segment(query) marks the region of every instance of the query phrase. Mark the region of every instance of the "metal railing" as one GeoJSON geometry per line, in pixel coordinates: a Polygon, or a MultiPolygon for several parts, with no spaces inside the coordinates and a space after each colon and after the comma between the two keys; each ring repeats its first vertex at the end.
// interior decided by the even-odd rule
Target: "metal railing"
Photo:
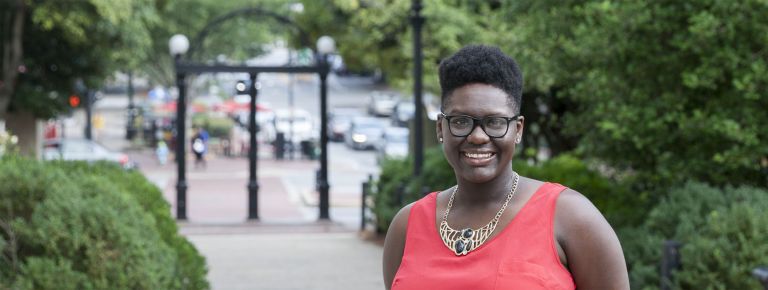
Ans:
{"type": "Polygon", "coordinates": [[[362,232],[366,230],[368,224],[374,221],[374,217],[371,213],[370,217],[367,213],[370,212],[372,203],[371,197],[373,182],[373,176],[369,174],[367,181],[362,183],[361,198],[361,220],[360,231],[362,232]]]}

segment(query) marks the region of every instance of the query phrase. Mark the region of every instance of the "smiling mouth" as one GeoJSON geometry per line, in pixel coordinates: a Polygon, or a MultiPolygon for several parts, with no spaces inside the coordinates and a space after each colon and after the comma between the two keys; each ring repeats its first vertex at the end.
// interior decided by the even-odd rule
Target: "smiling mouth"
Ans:
{"type": "Polygon", "coordinates": [[[464,152],[464,156],[471,159],[479,159],[477,160],[487,159],[492,157],[496,154],[494,153],[474,153],[464,152]]]}

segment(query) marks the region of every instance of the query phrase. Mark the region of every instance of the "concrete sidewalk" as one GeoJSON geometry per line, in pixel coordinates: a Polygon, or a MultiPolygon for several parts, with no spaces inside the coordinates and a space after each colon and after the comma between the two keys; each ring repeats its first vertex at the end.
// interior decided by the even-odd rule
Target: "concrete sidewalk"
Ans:
{"type": "Polygon", "coordinates": [[[187,236],[206,257],[209,268],[208,278],[214,289],[342,289],[384,289],[380,267],[381,247],[375,244],[363,241],[353,233],[275,233],[267,234],[195,235],[187,236]]]}
{"type": "MultiPolygon", "coordinates": [[[[211,156],[208,160],[206,168],[195,168],[193,159],[188,161],[187,221],[179,222],[181,233],[189,238],[206,258],[209,269],[208,277],[213,289],[384,289],[381,273],[381,247],[379,242],[364,238],[359,232],[360,192],[350,187],[341,187],[331,191],[331,221],[319,222],[314,189],[314,178],[318,162],[304,160],[276,161],[264,156],[258,160],[259,200],[259,221],[247,221],[247,205],[248,159],[211,156]]],[[[161,188],[175,215],[176,189],[176,165],[172,162],[160,167],[149,150],[131,152],[130,156],[140,164],[140,169],[150,180],[161,188]]]]}

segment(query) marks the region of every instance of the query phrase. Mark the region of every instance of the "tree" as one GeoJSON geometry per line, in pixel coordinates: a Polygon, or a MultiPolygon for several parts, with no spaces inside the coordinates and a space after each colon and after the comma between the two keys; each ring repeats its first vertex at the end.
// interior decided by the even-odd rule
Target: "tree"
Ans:
{"type": "Polygon", "coordinates": [[[146,48],[150,39],[145,27],[156,22],[155,0],[87,1],[20,0],[10,4],[13,9],[4,9],[3,39],[9,41],[3,48],[3,86],[0,90],[0,118],[4,118],[8,109],[29,112],[39,118],[51,118],[63,109],[66,97],[73,93],[75,80],[82,79],[89,87],[98,88],[105,78],[118,68],[139,66],[135,59],[141,59],[147,52],[146,48]]]}
{"type": "Polygon", "coordinates": [[[719,185],[730,184],[744,184],[767,186],[768,158],[768,131],[763,127],[768,121],[768,97],[764,94],[768,81],[768,65],[766,55],[768,19],[762,16],[768,13],[768,5],[760,1],[723,2],[706,0],[693,1],[627,2],[588,2],[574,9],[584,18],[571,27],[573,46],[567,48],[566,53],[580,64],[572,73],[580,78],[569,90],[569,94],[582,106],[568,118],[568,128],[583,136],[579,147],[586,155],[598,158],[613,168],[640,178],[650,188],[662,188],[666,185],[692,179],[719,185]]]}
{"type": "Polygon", "coordinates": [[[11,96],[15,88],[21,62],[22,54],[22,35],[24,28],[25,18],[27,6],[24,0],[17,0],[15,1],[5,1],[0,4],[0,8],[2,8],[2,29],[0,32],[2,36],[2,67],[0,73],[0,119],[4,119],[6,109],[10,102],[11,96]]]}

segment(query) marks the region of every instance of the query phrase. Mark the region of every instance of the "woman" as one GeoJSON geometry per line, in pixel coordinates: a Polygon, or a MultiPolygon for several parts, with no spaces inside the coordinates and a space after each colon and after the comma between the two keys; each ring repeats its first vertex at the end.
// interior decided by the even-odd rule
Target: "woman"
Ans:
{"type": "Polygon", "coordinates": [[[543,182],[518,175],[511,166],[515,148],[523,135],[524,117],[519,115],[522,95],[522,74],[514,60],[493,47],[475,45],[466,47],[440,63],[439,73],[442,96],[441,113],[437,121],[437,136],[445,156],[455,173],[457,185],[440,192],[435,192],[401,209],[392,222],[385,241],[383,261],[384,279],[388,289],[577,289],[629,289],[628,276],[622,250],[616,235],[599,211],[582,194],[558,184],[543,182]]]}

